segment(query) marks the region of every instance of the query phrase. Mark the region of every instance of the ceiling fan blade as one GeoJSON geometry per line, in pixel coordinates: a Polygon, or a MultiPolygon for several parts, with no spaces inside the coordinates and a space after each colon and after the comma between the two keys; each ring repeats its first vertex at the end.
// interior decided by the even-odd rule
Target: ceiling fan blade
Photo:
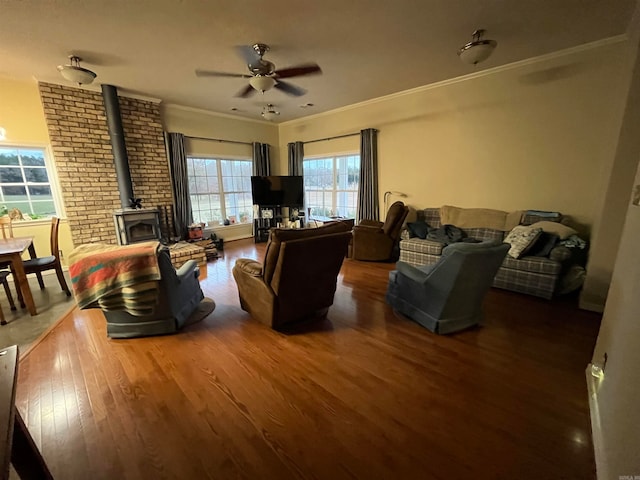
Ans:
{"type": "Polygon", "coordinates": [[[278,89],[290,95],[297,96],[301,96],[305,94],[306,90],[294,85],[280,80],[276,80],[276,85],[275,83],[274,88],[278,89]]]}
{"type": "Polygon", "coordinates": [[[292,77],[299,76],[322,73],[320,66],[316,64],[303,64],[305,65],[300,65],[274,71],[276,78],[288,78],[292,77]]]}
{"type": "Polygon", "coordinates": [[[238,55],[248,64],[252,63],[259,59],[259,57],[257,53],[252,46],[244,45],[236,45],[235,49],[238,55]]]}
{"type": "Polygon", "coordinates": [[[200,70],[196,69],[195,72],[196,76],[201,77],[221,77],[244,78],[251,78],[251,75],[223,72],[214,71],[206,70],[200,70]]]}
{"type": "Polygon", "coordinates": [[[238,92],[235,96],[236,97],[246,98],[255,94],[256,90],[249,84],[248,85],[238,92]]]}

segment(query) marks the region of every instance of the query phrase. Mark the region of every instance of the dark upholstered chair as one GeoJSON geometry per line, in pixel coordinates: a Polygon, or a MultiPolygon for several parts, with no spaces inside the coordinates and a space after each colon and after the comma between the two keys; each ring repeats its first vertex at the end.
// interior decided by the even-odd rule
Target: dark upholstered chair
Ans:
{"type": "Polygon", "coordinates": [[[433,332],[443,334],[455,332],[479,324],[482,318],[482,303],[502,262],[510,248],[508,244],[488,241],[480,243],[455,243],[445,248],[439,261],[433,265],[416,267],[404,262],[397,262],[397,270],[390,272],[386,300],[396,310],[433,332]]]}
{"type": "Polygon", "coordinates": [[[257,320],[275,329],[296,321],[324,314],[333,303],[338,276],[352,236],[348,225],[342,222],[336,222],[318,228],[296,229],[271,229],[263,263],[248,259],[238,259],[232,271],[238,287],[241,307],[257,320]]]}
{"type": "Polygon", "coordinates": [[[125,311],[103,311],[107,322],[107,335],[112,338],[127,338],[175,333],[186,324],[190,316],[198,307],[204,296],[199,283],[199,270],[197,264],[194,260],[189,260],[177,270],[173,267],[168,249],[162,247],[158,252],[158,265],[160,269],[160,274],[158,302],[152,314],[143,316],[135,316],[125,311]]]}
{"type": "Polygon", "coordinates": [[[353,228],[353,234],[352,257],[357,260],[374,261],[387,261],[393,259],[397,248],[403,223],[408,213],[408,209],[403,202],[397,201],[389,208],[384,223],[371,220],[363,220],[353,228]]]}
{"type": "Polygon", "coordinates": [[[173,266],[168,248],[160,246],[157,242],[143,242],[145,243],[120,246],[93,244],[83,245],[73,250],[69,256],[70,264],[69,268],[76,301],[80,308],[101,308],[107,322],[107,335],[112,338],[130,338],[174,333],[185,326],[204,298],[199,282],[199,271],[195,260],[189,260],[177,270],[173,266]]]}

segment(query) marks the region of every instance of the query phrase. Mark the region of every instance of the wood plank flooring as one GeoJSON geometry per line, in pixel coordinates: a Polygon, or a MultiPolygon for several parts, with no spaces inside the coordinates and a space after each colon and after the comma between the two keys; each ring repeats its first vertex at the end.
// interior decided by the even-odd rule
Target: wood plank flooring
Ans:
{"type": "Polygon", "coordinates": [[[581,479],[595,478],[584,370],[590,359],[601,317],[576,309],[574,299],[548,301],[493,288],[485,302],[486,322],[482,327],[448,336],[438,336],[394,313],[384,301],[388,273],[394,265],[345,260],[334,304],[326,319],[300,325],[285,334],[269,330],[240,309],[231,269],[239,257],[262,258],[265,246],[248,240],[225,243],[225,257],[209,263],[207,279],[201,283],[206,295],[215,300],[218,308],[207,318],[176,335],[126,340],[108,340],[103,315],[98,311],[74,311],[21,361],[16,403],[56,479],[72,479],[581,479]]]}

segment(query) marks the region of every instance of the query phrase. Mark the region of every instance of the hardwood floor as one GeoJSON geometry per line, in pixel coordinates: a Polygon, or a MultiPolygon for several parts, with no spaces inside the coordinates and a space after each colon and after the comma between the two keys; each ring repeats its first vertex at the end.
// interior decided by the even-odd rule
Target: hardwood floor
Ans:
{"type": "Polygon", "coordinates": [[[438,336],[394,313],[384,301],[387,277],[394,265],[345,260],[334,304],[325,320],[306,323],[286,333],[275,332],[255,321],[240,309],[231,269],[238,257],[262,258],[264,247],[249,240],[225,243],[225,257],[209,263],[207,279],[201,283],[206,295],[216,300],[217,309],[203,321],[176,335],[126,340],[108,340],[101,312],[75,310],[21,361],[16,403],[56,479],[291,479],[595,479],[595,473],[584,372],[591,355],[599,325],[600,316],[576,309],[572,298],[551,302],[493,288],[485,304],[485,326],[448,336],[438,336]]]}

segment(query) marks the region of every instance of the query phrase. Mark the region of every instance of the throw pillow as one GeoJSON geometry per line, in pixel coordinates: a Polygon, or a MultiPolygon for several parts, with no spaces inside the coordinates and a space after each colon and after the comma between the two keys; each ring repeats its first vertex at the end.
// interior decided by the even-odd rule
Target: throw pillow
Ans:
{"type": "Polygon", "coordinates": [[[552,233],[558,235],[562,241],[566,239],[570,236],[579,233],[572,228],[565,225],[557,222],[547,221],[542,221],[534,223],[530,226],[536,228],[541,228],[544,232],[548,233],[552,233]]]}
{"type": "Polygon", "coordinates": [[[414,238],[417,237],[422,239],[426,238],[430,227],[426,222],[422,221],[413,222],[407,223],[407,227],[409,231],[410,238],[414,238]]]}
{"type": "Polygon", "coordinates": [[[520,258],[535,242],[542,232],[542,228],[536,228],[532,226],[516,226],[510,232],[504,240],[505,243],[509,243],[511,247],[508,253],[512,258],[520,258]]]}
{"type": "Polygon", "coordinates": [[[559,240],[559,236],[555,234],[549,233],[543,231],[535,242],[530,248],[527,252],[527,255],[532,256],[543,257],[547,257],[558,241],[559,240]]]}

